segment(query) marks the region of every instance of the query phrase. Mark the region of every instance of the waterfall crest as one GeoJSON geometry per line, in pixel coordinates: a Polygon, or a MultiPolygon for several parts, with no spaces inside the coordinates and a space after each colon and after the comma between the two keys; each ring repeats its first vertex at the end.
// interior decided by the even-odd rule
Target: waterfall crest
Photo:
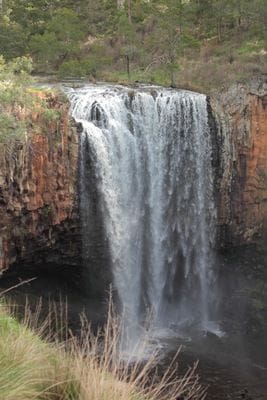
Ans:
{"type": "MultiPolygon", "coordinates": [[[[114,284],[127,319],[134,324],[140,324],[149,310],[156,324],[163,326],[170,323],[179,325],[191,320],[204,325],[209,321],[209,302],[211,298],[213,279],[213,261],[212,248],[215,237],[215,209],[213,196],[212,149],[207,110],[207,101],[204,95],[187,91],[170,90],[156,87],[133,89],[120,87],[92,86],[67,90],[72,106],[72,115],[83,127],[81,142],[81,180],[85,179],[84,169],[89,165],[83,162],[85,152],[91,151],[91,168],[98,194],[98,205],[103,223],[104,239],[108,243],[110,265],[114,284]]],[[[91,187],[82,181],[81,202],[81,212],[85,225],[96,221],[88,221],[88,203],[87,194],[91,187]]],[[[85,247],[90,244],[85,232],[84,243],[85,247]]]]}

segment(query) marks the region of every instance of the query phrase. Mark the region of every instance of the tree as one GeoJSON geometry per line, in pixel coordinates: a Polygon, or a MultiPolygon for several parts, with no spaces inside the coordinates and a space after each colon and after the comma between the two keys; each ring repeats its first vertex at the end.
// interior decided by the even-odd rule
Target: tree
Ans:
{"type": "Polygon", "coordinates": [[[131,62],[133,58],[137,52],[137,47],[136,45],[137,41],[135,28],[131,21],[130,21],[128,16],[123,11],[119,17],[118,28],[118,33],[121,39],[121,55],[125,58],[126,62],[126,68],[128,79],[129,81],[131,78],[131,62]]]}
{"type": "Polygon", "coordinates": [[[2,21],[0,25],[0,48],[1,53],[4,57],[7,60],[24,55],[26,53],[27,45],[27,36],[24,31],[22,27],[18,24],[13,22],[6,21],[2,21]]]}
{"type": "Polygon", "coordinates": [[[171,85],[175,87],[175,71],[179,68],[178,61],[179,56],[183,55],[185,48],[197,46],[197,42],[192,35],[189,28],[187,18],[187,11],[186,4],[181,0],[167,0],[163,2],[154,1],[153,8],[153,13],[156,19],[156,21],[153,36],[151,35],[147,43],[152,47],[155,57],[165,64],[165,66],[170,77],[171,85]]]}
{"type": "Polygon", "coordinates": [[[37,34],[32,37],[30,43],[30,48],[34,56],[38,63],[44,66],[51,66],[54,68],[58,68],[60,64],[71,57],[78,55],[80,50],[80,41],[85,37],[83,27],[76,13],[68,9],[64,8],[56,11],[51,20],[47,24],[46,28],[43,34],[37,34]]]}

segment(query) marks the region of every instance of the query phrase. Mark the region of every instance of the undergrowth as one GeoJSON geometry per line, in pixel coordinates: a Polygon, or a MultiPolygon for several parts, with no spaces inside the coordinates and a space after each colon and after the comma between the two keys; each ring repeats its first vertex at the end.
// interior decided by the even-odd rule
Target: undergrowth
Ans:
{"type": "Polygon", "coordinates": [[[60,117],[60,113],[56,110],[50,108],[45,90],[38,89],[34,89],[35,80],[30,75],[32,68],[31,60],[26,57],[20,57],[8,63],[0,55],[0,144],[12,141],[12,140],[21,139],[32,131],[32,127],[34,124],[34,119],[37,115],[41,116],[45,122],[52,121],[52,122],[59,121],[60,117]]]}
{"type": "Polygon", "coordinates": [[[27,306],[23,320],[19,323],[15,318],[11,307],[1,303],[0,312],[0,400],[7,400],[123,400],[176,400],[182,398],[186,400],[199,400],[205,398],[205,391],[199,383],[195,365],[182,376],[178,374],[175,358],[164,373],[159,374],[156,367],[158,359],[156,353],[151,354],[146,360],[141,361],[133,357],[121,356],[120,347],[121,323],[110,311],[106,327],[94,335],[85,319],[83,319],[81,337],[75,338],[64,323],[64,309],[59,316],[51,312],[41,324],[39,320],[40,310],[32,314],[27,306]],[[55,320],[57,325],[56,334],[51,326],[55,327],[55,320]]]}
{"type": "MultiPolygon", "coordinates": [[[[232,40],[223,44],[218,44],[211,41],[203,44],[199,51],[179,57],[178,64],[174,72],[175,80],[175,87],[202,92],[209,94],[215,90],[220,90],[238,82],[244,83],[254,76],[266,74],[267,56],[266,44],[260,41],[242,42],[238,44],[232,40]]],[[[143,69],[133,66],[129,82],[127,74],[121,70],[120,66],[113,66],[113,69],[98,72],[96,79],[100,80],[125,84],[130,83],[143,83],[156,84],[166,86],[170,86],[170,81],[169,74],[164,64],[156,64],[148,68],[143,69]]]]}

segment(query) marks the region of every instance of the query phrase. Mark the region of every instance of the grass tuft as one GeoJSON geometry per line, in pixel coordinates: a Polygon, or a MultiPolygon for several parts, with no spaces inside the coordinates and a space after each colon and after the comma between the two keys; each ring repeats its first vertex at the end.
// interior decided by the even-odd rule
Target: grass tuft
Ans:
{"type": "Polygon", "coordinates": [[[175,358],[165,372],[160,374],[157,368],[158,358],[156,353],[151,354],[145,361],[129,356],[122,356],[120,349],[121,321],[110,312],[106,326],[97,335],[93,334],[86,320],[82,320],[81,337],[74,337],[64,322],[65,309],[61,310],[60,315],[55,318],[52,311],[44,322],[39,323],[40,307],[32,314],[27,306],[24,319],[20,324],[14,317],[11,308],[3,303],[0,307],[0,400],[147,400],[176,400],[180,398],[187,400],[200,400],[205,398],[205,391],[200,384],[196,373],[197,363],[182,376],[178,373],[175,358]],[[55,326],[56,319],[57,332],[55,336],[51,325],[55,326]]]}

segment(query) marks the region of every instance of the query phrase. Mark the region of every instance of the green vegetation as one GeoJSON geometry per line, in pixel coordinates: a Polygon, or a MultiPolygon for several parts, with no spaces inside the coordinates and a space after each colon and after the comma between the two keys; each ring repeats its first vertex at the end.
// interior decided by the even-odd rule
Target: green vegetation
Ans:
{"type": "Polygon", "coordinates": [[[35,73],[57,74],[60,79],[67,77],[86,77],[90,79],[104,79],[120,81],[142,81],[197,88],[208,91],[213,88],[230,83],[236,80],[243,80],[252,75],[266,71],[267,50],[266,45],[266,31],[267,9],[265,0],[102,0],[3,0],[0,18],[0,47],[2,55],[8,62],[16,57],[31,56],[35,73]]]}
{"type": "MultiPolygon", "coordinates": [[[[33,333],[25,326],[18,323],[13,317],[9,315],[6,307],[1,304],[0,314],[0,398],[7,400],[49,399],[48,395],[51,395],[50,399],[59,397],[53,397],[58,393],[66,391],[64,386],[71,387],[71,382],[69,378],[69,371],[62,355],[56,353],[53,347],[42,341],[38,335],[33,333]]],[[[72,397],[64,397],[67,399],[72,397]]]]}
{"type": "Polygon", "coordinates": [[[7,64],[2,56],[0,57],[0,144],[13,139],[21,139],[26,133],[30,135],[33,122],[33,114],[40,115],[44,121],[58,121],[60,118],[60,113],[56,110],[50,108],[44,92],[40,97],[41,89],[36,90],[33,86],[34,81],[30,75],[33,67],[31,58],[24,56],[12,59],[7,64]]]}
{"type": "Polygon", "coordinates": [[[180,379],[173,364],[162,378],[158,378],[154,368],[153,380],[149,373],[155,366],[155,354],[146,363],[135,361],[118,360],[119,326],[117,319],[109,319],[107,326],[103,333],[93,336],[84,320],[82,337],[78,340],[70,335],[67,341],[62,342],[63,332],[68,330],[61,325],[58,337],[53,336],[53,342],[44,341],[44,332],[50,332],[49,338],[51,339],[51,325],[47,322],[52,320],[52,314],[37,330],[38,319],[27,310],[23,323],[18,323],[10,313],[10,308],[1,303],[0,310],[0,399],[7,400],[158,400],[175,400],[181,396],[185,399],[199,400],[204,398],[204,392],[198,382],[198,378],[195,373],[196,365],[180,379]]]}
{"type": "Polygon", "coordinates": [[[21,118],[21,109],[32,105],[32,96],[27,94],[25,87],[26,83],[26,77],[30,76],[26,73],[31,71],[31,62],[25,58],[21,58],[14,59],[7,64],[6,64],[4,60],[2,56],[0,59],[0,142],[3,142],[7,139],[19,137],[25,132],[26,126],[26,121],[21,118]]]}

